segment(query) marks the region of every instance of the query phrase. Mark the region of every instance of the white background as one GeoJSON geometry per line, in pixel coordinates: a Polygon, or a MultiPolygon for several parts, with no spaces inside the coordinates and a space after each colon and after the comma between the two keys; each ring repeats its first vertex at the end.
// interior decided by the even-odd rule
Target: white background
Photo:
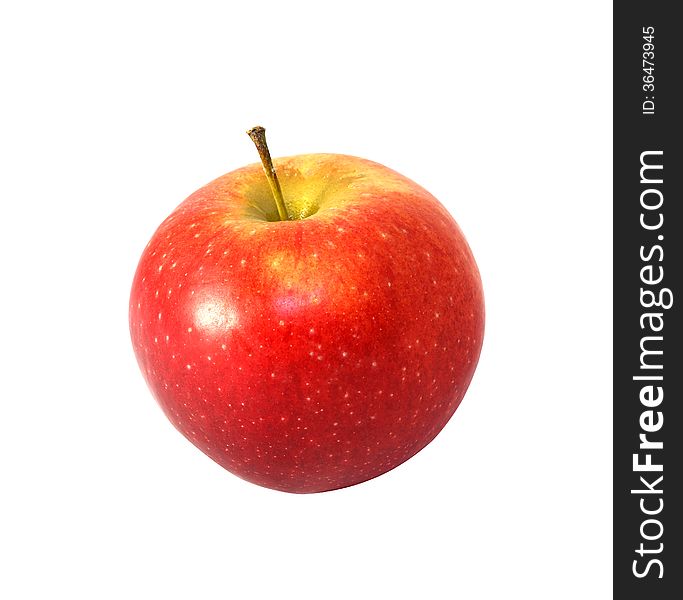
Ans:
{"type": "Polygon", "coordinates": [[[611,2],[289,2],[16,2],[0,8],[0,139],[1,462],[0,595],[4,598],[165,598],[406,598],[523,599],[607,598],[611,593],[611,2]],[[130,345],[127,320],[128,292],[138,257],[154,229],[181,200],[214,177],[257,159],[245,130],[256,123],[265,124],[274,156],[323,151],[360,155],[388,165],[426,187],[448,207],[466,233],[481,269],[487,301],[487,333],[479,368],[462,406],[437,440],[408,463],[370,483],[326,494],[295,496],[262,489],[228,474],[184,440],[167,422],[145,386],[130,345]]]}

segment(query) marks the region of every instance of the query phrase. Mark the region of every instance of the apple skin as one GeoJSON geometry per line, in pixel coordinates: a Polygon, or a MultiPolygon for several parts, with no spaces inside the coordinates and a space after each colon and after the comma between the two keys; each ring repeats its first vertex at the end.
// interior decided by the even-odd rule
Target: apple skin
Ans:
{"type": "Polygon", "coordinates": [[[144,250],[135,275],[130,300],[130,330],[137,359],[149,387],[170,421],[186,438],[224,468],[246,480],[272,489],[300,493],[320,492],[357,484],[389,471],[421,450],[442,430],[462,400],[478,362],[484,331],[484,305],[480,276],[468,244],[453,218],[431,194],[410,180],[377,163],[345,155],[313,154],[278,159],[274,162],[291,215],[308,217],[276,222],[275,206],[260,165],[251,165],[222,176],[190,196],[162,223],[144,250]]]}

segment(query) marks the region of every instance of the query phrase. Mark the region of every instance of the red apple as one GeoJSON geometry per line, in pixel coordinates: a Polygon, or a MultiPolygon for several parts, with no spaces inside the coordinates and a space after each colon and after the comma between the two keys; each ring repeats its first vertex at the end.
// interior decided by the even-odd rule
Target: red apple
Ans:
{"type": "MultiPolygon", "coordinates": [[[[255,484],[290,492],[318,492],[353,485],[389,471],[421,450],[440,432],[460,403],[476,368],[484,331],[484,307],[480,276],[469,246],[453,218],[435,198],[411,180],[377,163],[346,155],[316,154],[280,158],[271,169],[264,136],[258,146],[266,168],[267,178],[259,165],[250,165],[216,179],[187,198],[157,229],[144,251],[135,275],[130,300],[130,327],[135,353],[146,381],[168,418],[185,437],[225,469],[255,484]]],[[[258,143],[263,128],[250,132],[258,143]]]]}

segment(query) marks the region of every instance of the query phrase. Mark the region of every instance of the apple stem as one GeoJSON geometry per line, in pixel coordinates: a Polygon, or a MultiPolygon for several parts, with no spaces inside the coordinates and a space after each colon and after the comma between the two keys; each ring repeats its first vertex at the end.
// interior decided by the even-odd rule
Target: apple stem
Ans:
{"type": "Polygon", "coordinates": [[[261,126],[255,126],[247,131],[247,133],[254,143],[259,154],[265,174],[271,189],[277,208],[280,220],[285,221],[290,219],[283,196],[282,192],[266,141],[265,128],[261,126]]]}

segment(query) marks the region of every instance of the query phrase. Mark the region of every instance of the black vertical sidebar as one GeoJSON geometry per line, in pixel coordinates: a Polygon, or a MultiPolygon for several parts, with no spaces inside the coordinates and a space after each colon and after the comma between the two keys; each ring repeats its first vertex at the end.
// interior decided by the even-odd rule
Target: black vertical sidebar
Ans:
{"type": "Polygon", "coordinates": [[[683,599],[683,534],[680,527],[683,508],[683,392],[683,331],[680,324],[683,307],[683,222],[679,211],[683,198],[683,141],[680,112],[683,108],[680,81],[683,77],[683,26],[674,13],[678,4],[664,1],[638,2],[614,2],[614,373],[614,598],[683,599]]]}

